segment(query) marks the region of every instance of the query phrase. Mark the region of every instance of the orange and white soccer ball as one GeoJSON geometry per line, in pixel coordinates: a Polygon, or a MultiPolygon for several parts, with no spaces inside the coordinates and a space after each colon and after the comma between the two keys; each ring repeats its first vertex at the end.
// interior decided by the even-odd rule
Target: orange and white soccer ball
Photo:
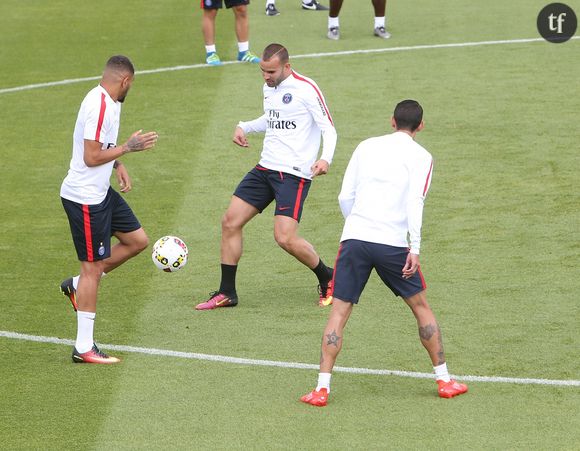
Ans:
{"type": "Polygon", "coordinates": [[[166,272],[174,272],[179,270],[186,265],[188,258],[188,249],[184,241],[177,237],[173,236],[165,236],[156,241],[156,242],[153,246],[152,259],[155,265],[160,269],[166,272]]]}

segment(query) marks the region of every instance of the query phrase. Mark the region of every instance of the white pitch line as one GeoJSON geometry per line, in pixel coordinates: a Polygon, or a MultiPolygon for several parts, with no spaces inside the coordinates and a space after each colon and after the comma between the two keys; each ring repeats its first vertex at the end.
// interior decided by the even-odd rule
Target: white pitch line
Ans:
{"type": "MultiPolygon", "coordinates": [[[[306,54],[292,56],[292,59],[300,59],[339,56],[359,54],[382,53],[434,49],[454,48],[510,44],[516,44],[538,42],[547,42],[542,38],[525,38],[525,39],[501,40],[457,43],[423,45],[394,47],[374,49],[362,49],[356,50],[306,54]]],[[[49,82],[39,83],[0,89],[0,95],[8,93],[24,91],[55,86],[67,85],[81,82],[99,80],[102,76],[97,76],[85,77],[49,82]]],[[[136,75],[152,74],[176,71],[207,68],[212,67],[205,64],[195,64],[193,65],[183,65],[136,71],[136,75]]],[[[223,61],[222,65],[241,64],[237,61],[223,61]]],[[[580,39],[580,36],[572,36],[572,40],[580,39]]]]}
{"type": "MultiPolygon", "coordinates": [[[[318,370],[319,365],[294,362],[288,362],[242,358],[198,353],[185,352],[123,345],[101,344],[100,348],[117,351],[196,360],[210,361],[235,364],[299,369],[318,370]]],[[[456,378],[465,381],[520,384],[529,385],[570,386],[580,386],[580,380],[560,380],[525,378],[519,378],[487,376],[457,375],[456,378]]],[[[394,376],[425,379],[433,379],[433,374],[426,373],[392,370],[382,370],[363,368],[344,367],[336,366],[333,371],[353,374],[394,376]]],[[[31,335],[8,331],[0,331],[0,337],[27,341],[75,346],[74,340],[52,337],[31,335]]]]}

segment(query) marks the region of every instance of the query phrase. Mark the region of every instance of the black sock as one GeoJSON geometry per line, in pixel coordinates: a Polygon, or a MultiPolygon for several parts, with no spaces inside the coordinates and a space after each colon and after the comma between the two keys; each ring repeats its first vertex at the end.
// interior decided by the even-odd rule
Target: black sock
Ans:
{"type": "Polygon", "coordinates": [[[316,275],[318,279],[321,286],[327,286],[329,281],[332,279],[333,272],[332,268],[326,266],[320,258],[318,265],[314,268],[312,270],[316,275]]]}
{"type": "Polygon", "coordinates": [[[236,295],[235,280],[237,268],[237,265],[228,265],[221,263],[221,281],[220,285],[219,292],[228,295],[236,295]]]}

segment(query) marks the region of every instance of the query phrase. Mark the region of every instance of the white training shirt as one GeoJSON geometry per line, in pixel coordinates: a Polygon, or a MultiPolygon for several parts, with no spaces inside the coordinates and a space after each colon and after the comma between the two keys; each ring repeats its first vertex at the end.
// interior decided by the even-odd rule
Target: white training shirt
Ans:
{"type": "Polygon", "coordinates": [[[110,177],[113,169],[114,161],[93,167],[88,167],[84,161],[84,140],[94,140],[102,144],[103,151],[116,146],[120,120],[121,104],[114,101],[103,87],[99,85],[91,90],[85,97],[82,103],[78,114],[73,136],[73,149],[69,170],[61,186],[61,197],[81,204],[92,205],[100,203],[104,200],[110,185],[110,177]]]}
{"type": "Polygon", "coordinates": [[[419,254],[420,249],[422,216],[424,201],[430,185],[433,166],[432,156],[408,134],[399,131],[388,135],[368,139],[360,143],[354,152],[346,170],[338,200],[345,220],[341,241],[353,239],[399,247],[410,247],[411,253],[419,254]]]}
{"type": "Polygon", "coordinates": [[[311,167],[317,159],[322,133],[323,145],[321,158],[331,164],[336,145],[337,134],[323,95],[315,82],[293,71],[290,75],[276,87],[270,87],[264,83],[264,115],[252,121],[238,123],[245,133],[258,132],[265,132],[263,147],[259,164],[265,168],[284,172],[308,179],[312,178],[311,167]]]}

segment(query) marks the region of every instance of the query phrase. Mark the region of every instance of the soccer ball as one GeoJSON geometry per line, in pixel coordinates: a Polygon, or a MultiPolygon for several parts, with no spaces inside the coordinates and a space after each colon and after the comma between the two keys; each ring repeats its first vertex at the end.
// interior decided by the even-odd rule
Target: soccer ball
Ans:
{"type": "Polygon", "coordinates": [[[177,271],[186,265],[188,257],[188,250],[184,241],[177,237],[173,236],[165,236],[156,241],[157,242],[153,245],[152,260],[156,266],[166,272],[173,272],[177,271]]]}

